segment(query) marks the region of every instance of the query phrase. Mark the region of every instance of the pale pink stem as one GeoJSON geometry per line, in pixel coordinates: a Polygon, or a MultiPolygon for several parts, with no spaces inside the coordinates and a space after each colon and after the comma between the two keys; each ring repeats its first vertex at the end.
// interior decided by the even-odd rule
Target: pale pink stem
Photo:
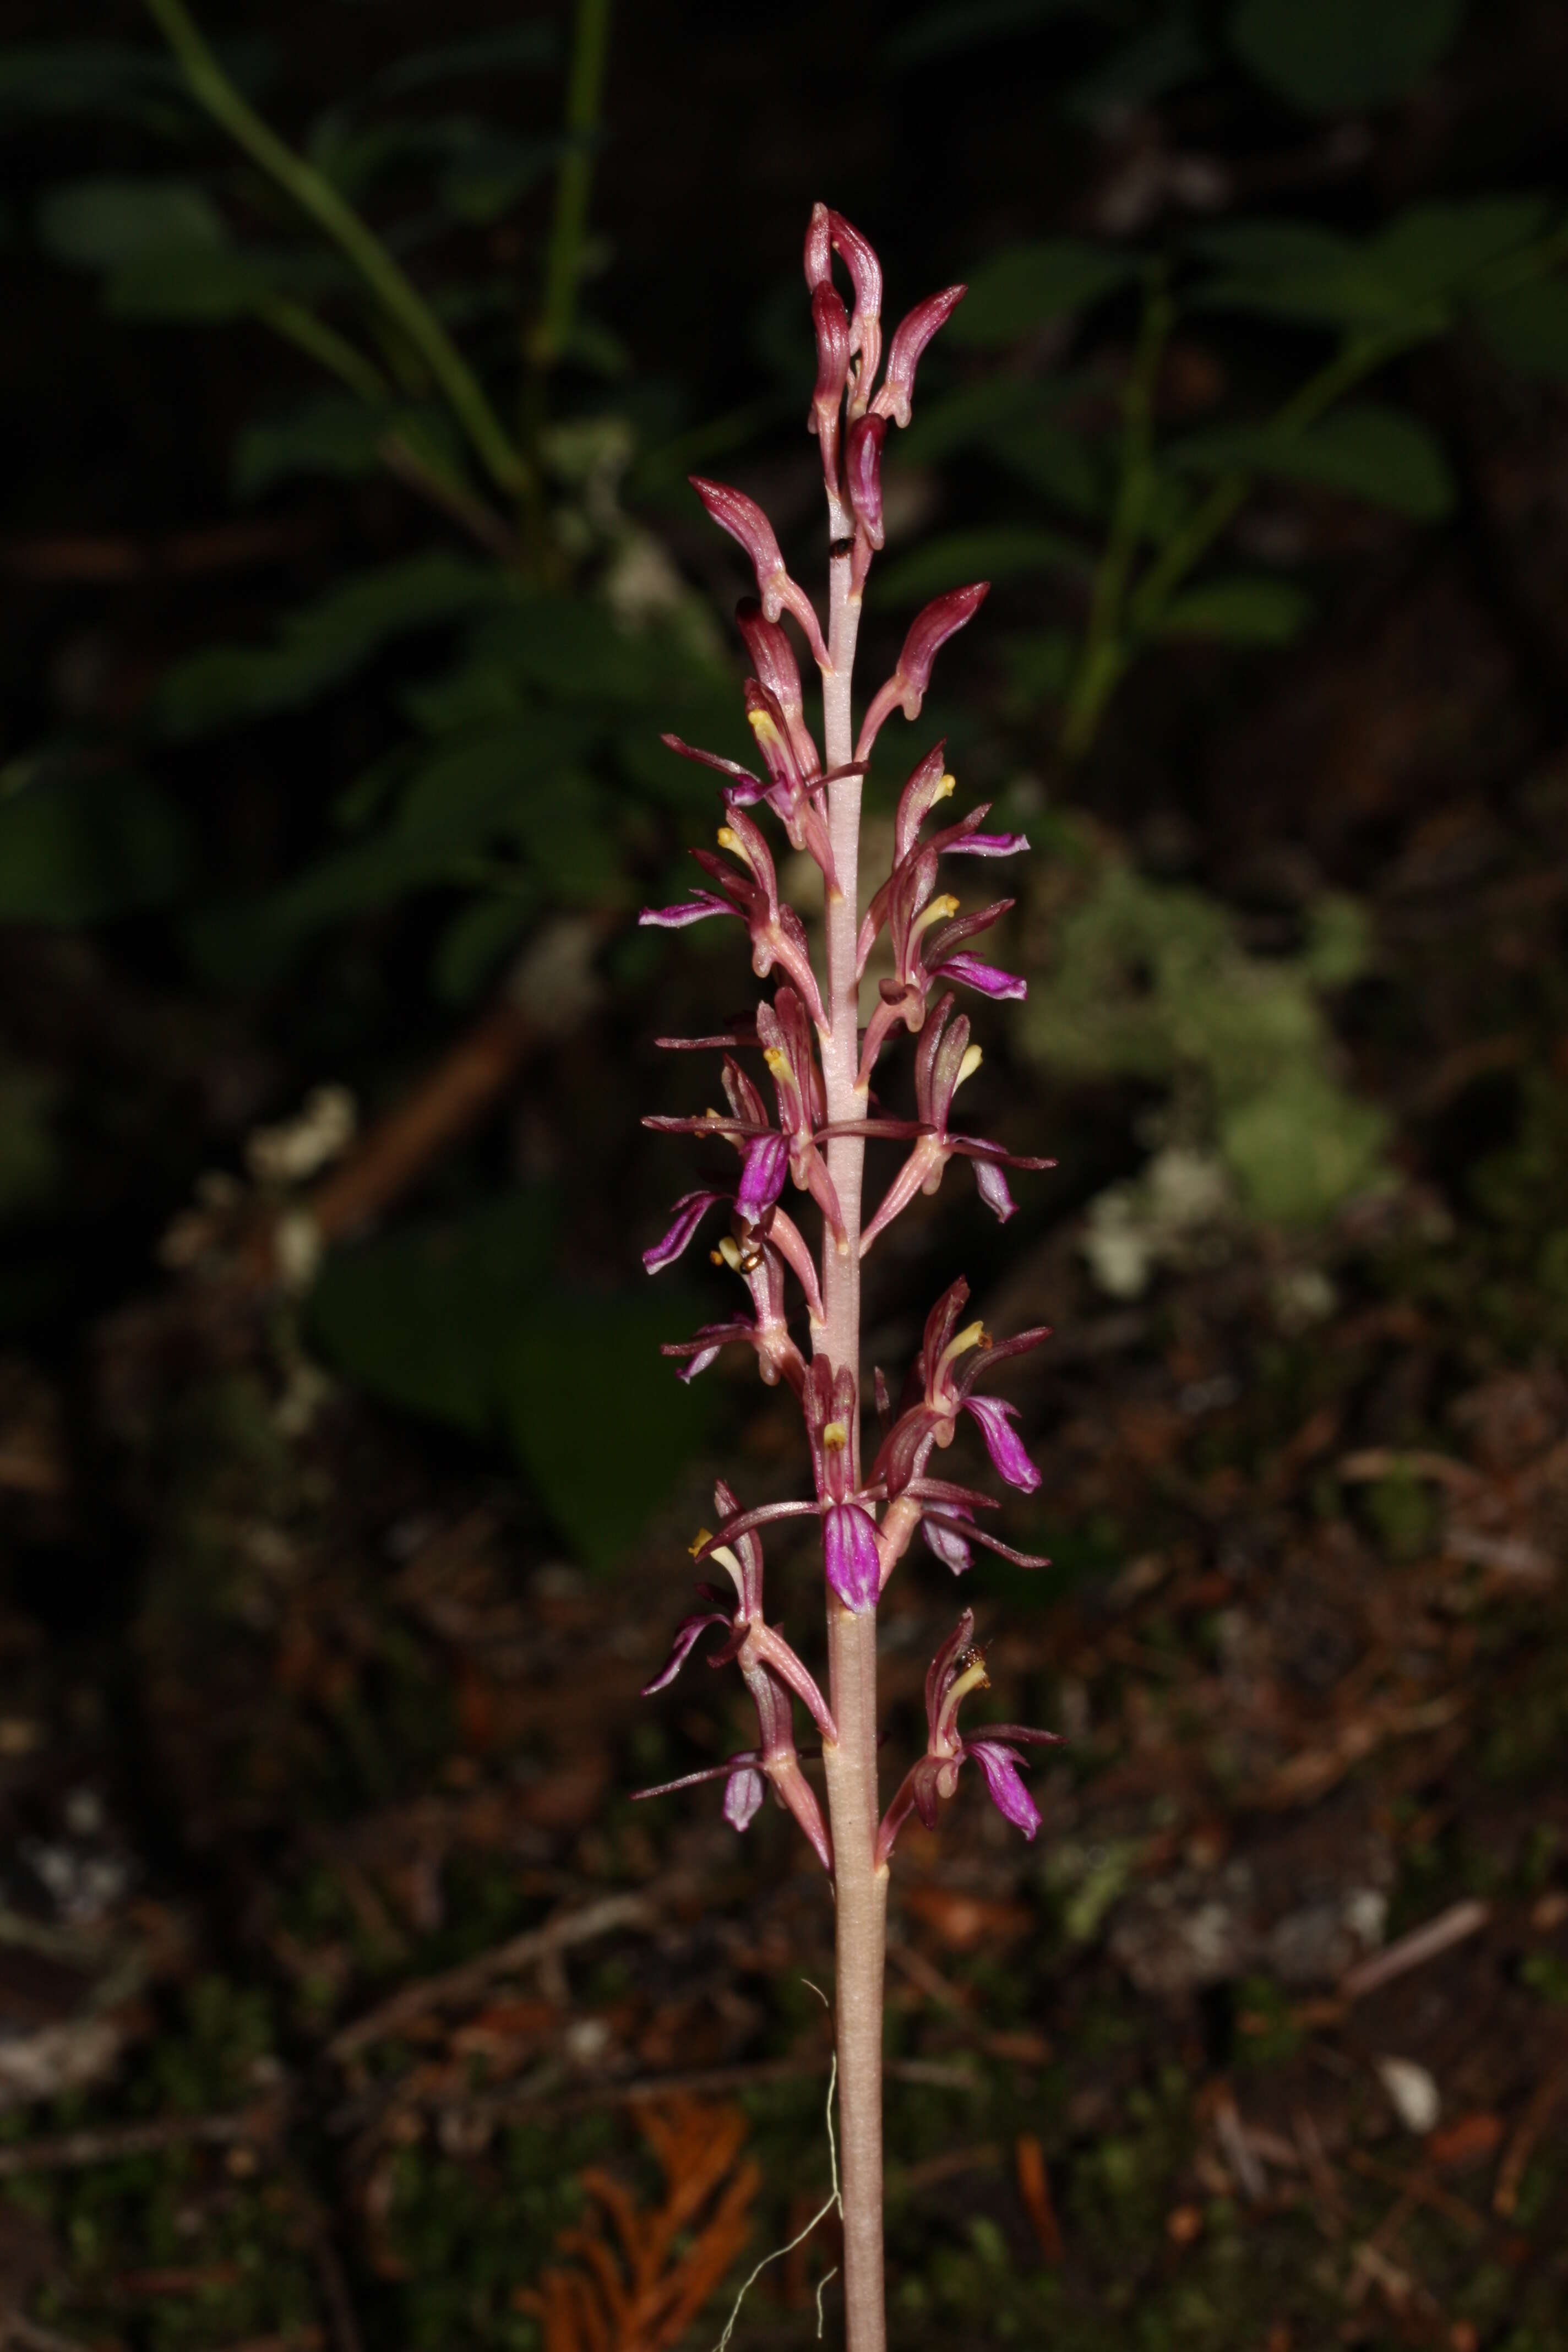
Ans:
{"type": "MultiPolygon", "coordinates": [[[[837,1743],[824,1749],[835,1863],[837,2047],[847,2352],[886,2352],[882,2221],[881,2059],[887,1866],[875,1857],[879,1826],[876,1612],[852,1612],[828,1593],[829,1704],[838,1730],[837,1743]]],[[[862,778],[858,771],[837,776],[828,788],[828,827],[841,897],[826,907],[828,1029],[822,1051],[828,1122],[854,1120],[861,1112],[858,1089],[858,862],[862,778]]],[[[816,1345],[836,1368],[850,1367],[859,1393],[860,1313],[859,1239],[864,1139],[842,1136],[828,1140],[827,1160],[850,1247],[845,1254],[825,1244],[823,1262],[825,1323],[816,1345]]],[[[848,551],[830,561],[829,665],[824,671],[825,767],[845,769],[853,758],[851,678],[860,606],[848,551]]],[[[858,1411],[850,1429],[852,1481],[860,1481],[858,1411]]]]}

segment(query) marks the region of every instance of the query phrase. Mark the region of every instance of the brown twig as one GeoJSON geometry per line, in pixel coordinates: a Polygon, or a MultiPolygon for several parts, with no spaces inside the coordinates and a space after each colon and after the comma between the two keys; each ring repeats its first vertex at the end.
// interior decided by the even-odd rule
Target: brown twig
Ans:
{"type": "Polygon", "coordinates": [[[1511,2218],[1516,2209],[1524,2174],[1533,2151],[1555,2108],[1568,2088],[1568,2051],[1563,2051],[1541,2081],[1528,2105],[1501,2162],[1492,2200],[1494,2213],[1504,2219],[1511,2218]]]}
{"type": "Polygon", "coordinates": [[[464,2000],[481,1991],[497,1976],[534,1965],[548,1956],[622,1928],[649,1929],[657,1924],[657,1906],[649,1894],[619,1894],[554,1918],[447,1971],[405,1986],[361,2019],[342,2029],[329,2044],[329,2054],[340,2062],[399,2032],[437,2007],[464,2000]]]}
{"type": "Polygon", "coordinates": [[[30,2319],[19,2311],[8,2308],[0,2311],[0,2344],[8,2352],[88,2352],[88,2348],[77,2341],[30,2319]]]}
{"type": "Polygon", "coordinates": [[[53,2137],[0,2146],[0,2179],[26,2173],[81,2168],[191,2145],[227,2146],[275,2137],[280,2119],[277,2106],[237,2113],[170,2117],[145,2123],[88,2128],[53,2137]]]}
{"type": "Polygon", "coordinates": [[[1398,2189],[1409,2205],[1425,2204],[1474,2234],[1479,2234],[1487,2227],[1482,2217],[1468,2204],[1441,2188],[1425,2168],[1409,2172],[1382,2162],[1361,2150],[1352,2150],[1345,2159],[1352,2169],[1365,2178],[1379,2180],[1398,2189]]]}
{"type": "Polygon", "coordinates": [[[521,565],[523,549],[513,531],[495,510],[456,481],[443,478],[429,467],[402,435],[390,431],[377,443],[377,453],[389,471],[412,491],[454,521],[480,546],[503,564],[513,569],[521,565]]]}
{"type": "Polygon", "coordinates": [[[1064,2259],[1064,2248],[1041,2144],[1035,2135],[1021,2134],[1015,2143],[1016,2169],[1019,2193],[1046,2262],[1058,2267],[1064,2259]]]}
{"type": "Polygon", "coordinates": [[[160,541],[141,541],[115,535],[57,534],[0,544],[0,567],[16,577],[43,583],[110,585],[163,578],[194,577],[291,558],[308,550],[321,535],[314,515],[282,520],[222,522],[173,534],[160,541]]]}
{"type": "Polygon", "coordinates": [[[316,2231],[312,2250],[323,2301],[338,2352],[363,2352],[363,2340],[343,2267],[324,2222],[316,2231]]]}
{"type": "Polygon", "coordinates": [[[1458,1902],[1423,1926],[1411,1931],[1379,1952],[1351,1968],[1340,1981],[1340,1998],[1352,2002],[1436,1957],[1482,1929],[1490,1921],[1490,1906],[1472,1898],[1458,1902]]]}
{"type": "MultiPolygon", "coordinates": [[[[371,1127],[346,1158],[318,1183],[300,1203],[319,1244],[329,1246],[368,1228],[417,1183],[443,1154],[483,1120],[535,1052],[572,1034],[589,1018],[602,992],[593,960],[621,919],[616,911],[603,910],[560,919],[542,930],[490,1007],[391,1110],[371,1127]]],[[[257,1276],[268,1282],[276,1274],[275,1225],[264,1237],[257,1276]]]]}

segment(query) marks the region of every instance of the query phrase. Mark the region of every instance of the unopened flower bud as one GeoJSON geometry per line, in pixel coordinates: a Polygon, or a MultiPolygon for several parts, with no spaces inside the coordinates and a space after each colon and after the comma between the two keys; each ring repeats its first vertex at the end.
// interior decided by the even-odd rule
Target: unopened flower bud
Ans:
{"type": "Polygon", "coordinates": [[[889,420],[884,415],[865,415],[850,425],[846,443],[846,488],[851,509],[871,548],[881,549],[884,539],[880,475],[881,455],[889,420]]]}
{"type": "Polygon", "coordinates": [[[740,543],[752,564],[764,613],[770,621],[777,622],[782,609],[780,584],[787,574],[775,533],[763,510],[749,497],[731,487],[693,476],[689,478],[712,519],[740,543]]]}
{"type": "MultiPolygon", "coordinates": [[[[882,282],[879,264],[871,245],[841,215],[819,203],[814,207],[805,246],[805,273],[815,300],[818,289],[831,284],[832,257],[835,251],[844,259],[853,283],[855,302],[848,327],[847,352],[859,358],[851,391],[849,414],[852,419],[867,410],[880,356],[881,340],[879,317],[882,282]]],[[[819,365],[821,357],[821,331],[819,326],[819,365]]]]}
{"type": "Polygon", "coordinates": [[[816,745],[805,723],[802,685],[799,671],[788,637],[779,624],[768,621],[756,599],[745,598],[736,607],[736,618],[757,679],[772,694],[784,716],[793,751],[804,776],[814,777],[821,771],[816,745]]]}
{"type": "Polygon", "coordinates": [[[804,260],[806,283],[814,294],[818,286],[830,279],[832,260],[831,231],[833,216],[826,205],[818,202],[814,205],[806,234],[804,260]]]}
{"type": "Polygon", "coordinates": [[[829,415],[836,415],[846,386],[850,353],[850,322],[843,300],[830,280],[825,280],[812,291],[812,312],[817,349],[817,371],[808,429],[819,432],[829,415]]]}
{"type": "Polygon", "coordinates": [[[885,719],[896,707],[911,721],[919,715],[936,655],[942,644],[971,620],[987,593],[990,583],[978,583],[945,593],[927,604],[911,624],[894,670],[869,704],[857,745],[857,759],[866,759],[885,719]]]}
{"type": "Polygon", "coordinates": [[[970,621],[988,593],[989,582],[975,583],[943,593],[926,605],[911,624],[897,663],[895,674],[902,684],[901,705],[907,719],[917,717],[928,685],[935,656],[946,640],[970,621]]]}
{"type": "Polygon", "coordinates": [[[920,303],[900,321],[891,341],[883,383],[872,403],[876,413],[889,416],[902,428],[910,422],[913,381],[917,365],[924,349],[968,289],[962,284],[948,288],[920,303]]]}
{"type": "Polygon", "coordinates": [[[789,609],[805,631],[820,667],[829,667],[826,643],[811,600],[789,575],[771,523],[757,503],[734,488],[694,476],[688,478],[714,520],[738,541],[752,562],[763,614],[770,622],[777,623],[784,609],[789,609]]]}
{"type": "Polygon", "coordinates": [[[853,285],[855,302],[850,329],[850,350],[862,354],[861,384],[868,394],[870,374],[874,373],[880,346],[879,315],[882,288],[881,268],[872,247],[840,214],[829,214],[831,246],[845,261],[853,285]]]}

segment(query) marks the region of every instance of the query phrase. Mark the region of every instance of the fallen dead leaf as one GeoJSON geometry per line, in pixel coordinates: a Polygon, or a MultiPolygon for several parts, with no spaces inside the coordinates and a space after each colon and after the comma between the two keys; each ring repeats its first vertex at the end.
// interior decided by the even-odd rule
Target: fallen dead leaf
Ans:
{"type": "Polygon", "coordinates": [[[1028,1931],[1034,1924],[1033,1913],[1022,1906],[931,1885],[909,1888],[904,1895],[905,1906],[948,1948],[958,1952],[973,1949],[984,1942],[1010,1941],[1028,1931]]]}
{"type": "Polygon", "coordinates": [[[1440,2169],[1454,2168],[1478,2161],[1492,2154],[1501,2142],[1504,2127],[1501,2116],[1489,2111],[1479,2111],[1461,2116],[1433,2133],[1427,2142],[1426,2153],[1431,2162],[1440,2169]]]}

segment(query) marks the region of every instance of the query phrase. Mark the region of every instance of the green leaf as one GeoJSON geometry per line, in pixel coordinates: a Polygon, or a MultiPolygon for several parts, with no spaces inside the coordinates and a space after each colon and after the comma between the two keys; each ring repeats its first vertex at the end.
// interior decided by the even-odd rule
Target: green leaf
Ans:
{"type": "Polygon", "coordinates": [[[1376,1106],[1346,1095],[1326,1070],[1307,1066],[1286,1068],[1247,1097],[1220,1109],[1216,1139],[1238,1181],[1246,1205],[1253,1214],[1269,1222],[1307,1228],[1321,1224],[1344,1199],[1389,1182],[1384,1156],[1389,1141],[1389,1120],[1376,1106]]]}
{"type": "Polygon", "coordinates": [[[281,481],[298,475],[323,474],[346,478],[361,478],[378,469],[378,445],[396,412],[392,403],[379,407],[342,393],[324,393],[276,416],[246,426],[233,454],[232,479],[236,496],[246,499],[260,496],[281,481]]]}
{"type": "Polygon", "coordinates": [[[584,714],[532,709],[458,736],[440,739],[437,748],[414,769],[402,798],[395,822],[395,834],[404,840],[466,849],[490,838],[496,830],[524,831],[557,795],[559,772],[584,753],[597,730],[593,718],[584,714]]]}
{"type": "Polygon", "coordinates": [[[55,45],[14,46],[0,55],[0,113],[30,119],[46,114],[88,113],[105,119],[128,120],[154,131],[170,131],[190,123],[192,108],[176,66],[157,50],[122,43],[85,41],[55,45]]]}
{"type": "Polygon", "coordinates": [[[994,583],[1041,573],[1088,572],[1089,560],[1081,547],[1063,535],[1045,529],[1019,526],[1002,526],[939,535],[912,554],[895,561],[878,578],[878,588],[893,603],[918,603],[955,586],[984,579],[994,583]]]}
{"type": "Polygon", "coordinates": [[[307,300],[342,287],[348,273],[336,257],[326,253],[279,253],[180,247],[142,252],[110,271],[104,289],[105,306],[111,315],[134,319],[213,323],[240,317],[281,294],[307,300]]]}
{"type": "Polygon", "coordinates": [[[702,1301],[662,1289],[658,1295],[567,1297],[518,1332],[502,1373],[505,1419],[516,1453],[560,1527],[592,1567],[611,1568],[630,1548],[654,1509],[670,1495],[687,1461],[702,1446],[710,1423],[712,1392],[700,1382],[683,1383],[658,1351],[661,1341],[682,1337],[705,1317],[702,1301]]]}
{"type": "Polygon", "coordinates": [[[1403,96],[1436,66],[1456,37],[1464,15],[1464,0],[1240,0],[1230,19],[1230,37],[1240,58],[1265,86],[1307,112],[1326,114],[1383,104],[1403,96]]]}
{"type": "Polygon", "coordinates": [[[997,433],[990,446],[1000,462],[1040,494],[1085,521],[1100,521],[1109,510],[1113,488],[1100,451],[1083,436],[1051,422],[1018,425],[997,433]]]}
{"type": "Polygon", "coordinates": [[[310,1299],[307,1328],[333,1369],[375,1395],[479,1436],[498,1426],[501,1406],[501,1367],[524,1316],[550,1278],[555,1254],[555,1201],[547,1188],[521,1189],[458,1220],[423,1223],[388,1234],[330,1257],[310,1299]]]}
{"type": "Polygon", "coordinates": [[[275,645],[262,647],[213,647],[179,663],[165,675],[154,700],[154,718],[162,732],[174,739],[190,739],[257,716],[299,708],[363,666],[395,635],[455,619],[505,593],[498,573],[452,554],[436,551],[352,577],[316,604],[284,617],[275,645]]]}
{"type": "Polygon", "coordinates": [[[1503,196],[1460,202],[1422,204],[1406,209],[1369,242],[1365,251],[1378,273],[1413,299],[1451,294],[1482,278],[1489,269],[1537,240],[1547,225],[1551,210],[1545,202],[1535,197],[1503,196]]]}
{"type": "Polygon", "coordinates": [[[85,925],[169,902],[184,886],[188,866],[188,838],[177,808],[149,782],[128,774],[83,776],[56,772],[19,784],[0,798],[0,921],[58,926],[85,925]]]}
{"type": "Polygon", "coordinates": [[[522,139],[492,131],[476,139],[449,163],[437,180],[437,191],[443,208],[463,222],[483,226],[498,221],[555,165],[563,148],[556,138],[522,139]]]}
{"type": "Polygon", "coordinates": [[[1475,313],[1476,322],[1485,339],[1502,362],[1524,374],[1556,382],[1568,381],[1568,284],[1556,278],[1523,285],[1479,304],[1475,313]]]}
{"type": "Polygon", "coordinates": [[[924,10],[886,43],[883,53],[886,63],[896,69],[917,66],[995,40],[1013,37],[1065,14],[1091,12],[1095,0],[946,0],[946,4],[924,10]]]}
{"type": "Polygon", "coordinates": [[[462,1006],[470,1001],[533,919],[534,907],[521,894],[479,899],[458,915],[440,938],[432,968],[432,979],[437,996],[445,1003],[462,1006]]]}
{"type": "Polygon", "coordinates": [[[1310,599],[1294,584],[1265,576],[1237,576],[1189,591],[1167,606],[1157,626],[1160,635],[1213,637],[1234,643],[1279,645],[1294,637],[1311,615],[1310,599]]]}
{"type": "Polygon", "coordinates": [[[1122,42],[1102,62],[1071,86],[1067,110],[1077,117],[1093,122],[1111,114],[1146,107],[1211,70],[1214,61],[1208,47],[1186,16],[1173,13],[1159,23],[1122,42]]]}
{"type": "Polygon", "coordinates": [[[1452,507],[1455,488],[1440,445],[1419,421],[1384,405],[1364,404],[1342,406],[1306,431],[1289,432],[1268,426],[1207,432],[1169,446],[1165,453],[1166,463],[1191,471],[1260,473],[1337,488],[1417,520],[1440,520],[1452,507]]]}
{"type": "Polygon", "coordinates": [[[366,87],[366,96],[395,96],[456,79],[479,78],[487,80],[498,72],[549,67],[557,61],[558,43],[554,26],[543,18],[535,18],[500,32],[481,35],[410,53],[374,74],[366,87]]]}
{"type": "Polygon", "coordinates": [[[1191,232],[1186,241],[1193,248],[1218,265],[1243,276],[1264,278],[1321,273],[1353,264],[1362,249],[1353,240],[1312,222],[1284,219],[1236,220],[1191,232]]]}
{"type": "Polygon", "coordinates": [[[606,603],[592,597],[537,593],[519,597],[475,635],[471,655],[476,666],[492,667],[517,681],[563,701],[659,707],[673,677],[691,679],[692,659],[666,631],[652,629],[635,635],[621,626],[606,603]]]}
{"type": "Polygon", "coordinates": [[[1194,299],[1201,308],[1238,310],[1265,316],[1363,331],[1384,331],[1396,324],[1430,332],[1441,331],[1447,315],[1439,302],[1417,299],[1379,267],[1371,248],[1310,224],[1241,222],[1199,233],[1188,242],[1219,267],[1220,274],[1198,287],[1194,299]]]}
{"type": "Polygon", "coordinates": [[[42,199],[37,215],[39,241],[55,258],[78,267],[114,268],[153,254],[219,252],[229,241],[225,220],[204,189],[195,183],[172,179],[153,180],[106,176],[56,187],[42,199]]]}
{"type": "Polygon", "coordinates": [[[949,341],[966,346],[989,346],[1011,341],[1062,313],[1087,307],[1137,278],[1142,265],[1137,254],[1070,237],[1058,237],[1007,250],[982,268],[971,281],[968,294],[952,315],[945,332],[949,341]]]}
{"type": "Polygon", "coordinates": [[[1025,376],[998,373],[977,383],[917,403],[911,422],[895,445],[899,461],[918,465],[933,464],[965,447],[991,446],[998,433],[1011,427],[1026,427],[1048,418],[1061,404],[1064,391],[1058,380],[1046,384],[1025,376]]]}
{"type": "Polygon", "coordinates": [[[1057,703],[1063,698],[1070,682],[1079,649],[1076,639],[1064,630],[1015,633],[1003,640],[1003,654],[1008,676],[1008,715],[1020,719],[1032,715],[1042,703],[1057,703]]]}

